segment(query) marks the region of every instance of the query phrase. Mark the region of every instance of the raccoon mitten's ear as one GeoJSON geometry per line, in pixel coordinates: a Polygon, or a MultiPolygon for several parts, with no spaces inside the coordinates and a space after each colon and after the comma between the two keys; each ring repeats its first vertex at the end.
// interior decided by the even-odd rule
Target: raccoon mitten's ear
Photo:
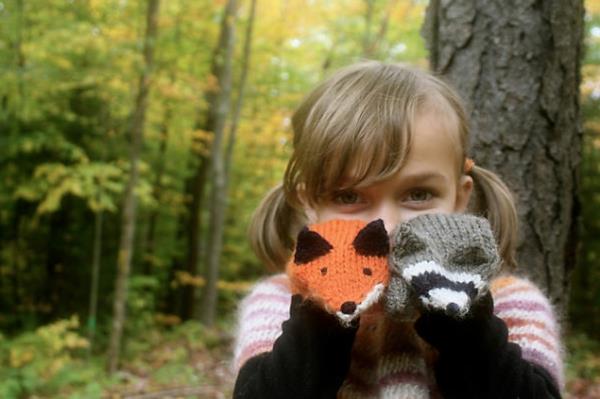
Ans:
{"type": "Polygon", "coordinates": [[[389,237],[384,225],[383,220],[379,219],[371,222],[361,229],[354,240],[352,244],[358,254],[365,256],[369,256],[384,257],[388,255],[390,248],[389,237]]]}
{"type": "Polygon", "coordinates": [[[415,257],[421,252],[427,249],[427,244],[413,229],[409,223],[402,223],[397,227],[392,235],[393,248],[392,249],[392,266],[399,267],[401,262],[403,264],[411,261],[416,261],[415,257]]]}
{"type": "Polygon", "coordinates": [[[471,216],[471,217],[456,218],[456,223],[460,228],[462,234],[458,237],[447,247],[446,262],[452,268],[468,272],[480,274],[485,280],[489,280],[500,271],[501,264],[501,260],[499,255],[495,238],[488,220],[484,218],[471,216]]]}
{"type": "Polygon", "coordinates": [[[309,230],[308,227],[304,227],[297,236],[296,249],[294,255],[294,262],[296,265],[300,265],[308,263],[330,252],[334,247],[324,238],[316,232],[309,230]]]}

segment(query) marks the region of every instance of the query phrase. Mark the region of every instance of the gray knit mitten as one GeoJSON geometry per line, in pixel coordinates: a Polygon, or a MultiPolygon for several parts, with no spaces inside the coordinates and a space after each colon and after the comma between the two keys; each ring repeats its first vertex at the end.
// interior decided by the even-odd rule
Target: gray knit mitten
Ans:
{"type": "Polygon", "coordinates": [[[417,307],[441,310],[454,317],[464,317],[468,312],[471,304],[486,293],[490,279],[499,272],[501,264],[494,237],[487,219],[465,214],[428,214],[419,216],[399,225],[392,233],[391,238],[392,250],[390,262],[390,280],[386,300],[386,309],[393,314],[405,314],[417,307]]]}

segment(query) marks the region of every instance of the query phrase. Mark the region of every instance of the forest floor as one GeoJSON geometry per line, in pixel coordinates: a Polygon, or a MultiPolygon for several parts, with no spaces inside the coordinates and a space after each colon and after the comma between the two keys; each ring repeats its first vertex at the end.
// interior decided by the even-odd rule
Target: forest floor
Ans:
{"type": "MultiPolygon", "coordinates": [[[[104,397],[114,399],[194,398],[213,399],[231,398],[234,381],[234,376],[230,368],[231,350],[232,344],[231,329],[200,330],[197,326],[187,327],[187,333],[179,331],[150,350],[146,350],[137,358],[127,362],[120,376],[121,382],[104,393],[104,397]],[[199,338],[198,331],[203,332],[199,338]]],[[[583,335],[574,334],[567,339],[566,345],[567,361],[567,386],[566,399],[600,399],[600,343],[591,340],[583,335]]]]}
{"type": "MultiPolygon", "coordinates": [[[[93,355],[79,348],[79,344],[86,341],[67,328],[76,329],[77,322],[63,320],[9,341],[0,335],[0,395],[1,399],[173,399],[199,398],[204,399],[231,399],[235,377],[231,369],[232,347],[235,330],[231,321],[220,321],[218,327],[208,328],[192,321],[177,325],[160,325],[150,322],[139,323],[128,330],[122,355],[120,371],[110,376],[105,373],[106,360],[101,339],[97,343],[97,352],[93,355]],[[11,365],[8,369],[1,367],[2,362],[7,362],[11,365]]],[[[600,340],[593,340],[583,334],[570,332],[565,341],[566,386],[565,399],[600,399],[600,340]]]]}

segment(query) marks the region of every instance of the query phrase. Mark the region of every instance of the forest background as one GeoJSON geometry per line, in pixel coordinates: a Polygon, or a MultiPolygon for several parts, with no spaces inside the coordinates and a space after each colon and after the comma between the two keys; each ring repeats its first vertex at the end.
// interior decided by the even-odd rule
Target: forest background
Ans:
{"type": "MultiPolygon", "coordinates": [[[[188,397],[231,397],[232,378],[228,366],[236,305],[254,281],[266,272],[249,248],[246,233],[250,216],[264,194],[280,180],[291,148],[290,115],[309,89],[334,69],[367,58],[428,67],[428,53],[420,32],[428,1],[390,0],[266,0],[256,1],[0,0],[0,398],[188,397]]],[[[581,223],[578,262],[572,275],[568,319],[563,327],[567,346],[568,390],[572,398],[600,398],[600,0],[586,0],[581,90],[580,98],[584,132],[580,176],[581,223]]]]}

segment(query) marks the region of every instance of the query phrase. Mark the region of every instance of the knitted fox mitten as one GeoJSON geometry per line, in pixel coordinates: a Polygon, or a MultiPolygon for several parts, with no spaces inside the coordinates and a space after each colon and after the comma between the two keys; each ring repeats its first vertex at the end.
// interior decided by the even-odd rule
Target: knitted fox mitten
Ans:
{"type": "Polygon", "coordinates": [[[355,220],[333,220],[305,227],[298,235],[296,249],[292,259],[287,266],[287,273],[291,281],[293,294],[297,293],[321,306],[330,313],[335,314],[344,325],[348,325],[370,306],[378,302],[388,281],[387,257],[389,252],[389,239],[382,220],[373,221],[369,223],[355,220]]]}
{"type": "Polygon", "coordinates": [[[428,214],[419,216],[399,225],[392,235],[392,250],[390,266],[391,277],[386,304],[388,311],[396,314],[410,312],[416,301],[427,308],[441,310],[455,317],[464,317],[469,310],[471,304],[486,293],[488,281],[500,270],[500,262],[493,234],[487,219],[465,214],[428,214]]]}
{"type": "Polygon", "coordinates": [[[389,251],[389,239],[381,220],[369,222],[335,220],[309,226],[301,231],[298,236],[296,250],[287,268],[293,292],[290,308],[290,318],[282,324],[282,333],[274,343],[272,350],[251,358],[241,367],[235,384],[233,398],[238,399],[281,399],[304,399],[309,398],[334,399],[349,370],[353,343],[358,327],[358,315],[378,300],[388,279],[387,258],[389,251]]]}

